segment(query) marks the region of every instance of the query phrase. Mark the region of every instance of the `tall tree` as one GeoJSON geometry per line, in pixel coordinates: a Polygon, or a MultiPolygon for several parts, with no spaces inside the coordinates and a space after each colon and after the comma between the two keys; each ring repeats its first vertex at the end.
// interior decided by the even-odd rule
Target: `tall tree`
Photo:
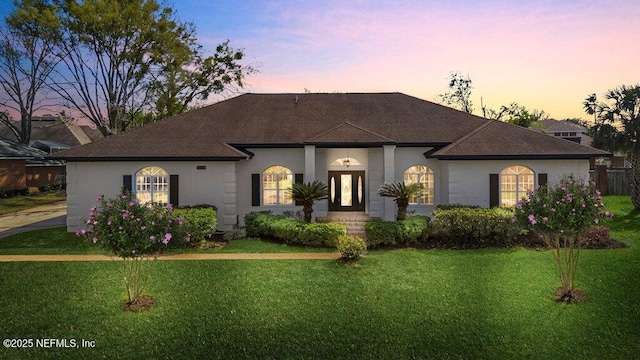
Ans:
{"type": "Polygon", "coordinates": [[[631,164],[632,179],[631,188],[631,199],[635,208],[640,210],[640,84],[630,86],[624,85],[607,91],[604,96],[605,101],[598,101],[594,94],[588,96],[583,104],[588,114],[596,114],[596,123],[591,130],[594,141],[594,146],[607,151],[624,153],[628,158],[631,164]]]}
{"type": "Polygon", "coordinates": [[[155,0],[91,0],[79,2],[74,0],[57,0],[62,27],[62,37],[58,45],[59,54],[63,65],[56,73],[57,81],[52,84],[53,88],[66,102],[68,106],[79,112],[97,126],[105,136],[125,130],[130,120],[127,115],[133,116],[141,110],[146,101],[144,88],[148,85],[148,75],[158,60],[157,54],[164,53],[163,47],[167,40],[179,35],[183,27],[173,19],[172,8],[163,8],[155,0]]]}
{"type": "Polygon", "coordinates": [[[152,82],[150,95],[154,105],[153,112],[156,119],[177,115],[188,110],[195,100],[206,100],[210,94],[220,93],[229,86],[236,85],[242,88],[244,77],[256,70],[250,66],[243,66],[239,62],[244,56],[243,50],[235,50],[229,46],[229,39],[217,46],[214,55],[205,57],[201,46],[197,44],[192,33],[188,32],[189,37],[174,45],[173,50],[165,54],[157,76],[152,82]]]}
{"type": "Polygon", "coordinates": [[[473,104],[470,98],[473,87],[470,77],[462,75],[459,71],[450,72],[450,77],[448,86],[450,91],[446,93],[440,94],[437,97],[445,104],[459,109],[467,113],[473,113],[473,104]]]}
{"type": "Polygon", "coordinates": [[[169,116],[186,110],[192,101],[205,98],[210,94],[233,82],[243,85],[241,81],[244,74],[237,63],[243,56],[242,51],[233,51],[225,41],[214,56],[204,57],[195,37],[195,29],[192,24],[179,21],[171,7],[162,5],[156,0],[52,0],[57,5],[61,26],[61,40],[57,45],[61,66],[55,72],[56,81],[52,83],[52,88],[58,93],[68,106],[93,122],[105,136],[127,130],[136,120],[152,117],[145,115],[169,116]]]}
{"type": "Polygon", "coordinates": [[[514,102],[507,107],[502,105],[502,108],[506,117],[504,120],[507,122],[527,128],[535,127],[539,127],[540,122],[544,120],[548,119],[548,115],[544,111],[540,110],[530,110],[523,106],[519,104],[514,102]]]}
{"type": "Polygon", "coordinates": [[[0,85],[4,91],[0,96],[0,103],[4,108],[5,113],[0,118],[0,122],[9,128],[19,142],[26,144],[30,143],[32,117],[35,112],[50,104],[45,99],[44,92],[48,78],[58,61],[54,53],[54,43],[58,32],[59,22],[55,12],[55,7],[43,0],[24,0],[16,10],[7,17],[5,26],[0,31],[0,85]],[[12,121],[8,113],[9,109],[21,116],[18,122],[12,121]]]}

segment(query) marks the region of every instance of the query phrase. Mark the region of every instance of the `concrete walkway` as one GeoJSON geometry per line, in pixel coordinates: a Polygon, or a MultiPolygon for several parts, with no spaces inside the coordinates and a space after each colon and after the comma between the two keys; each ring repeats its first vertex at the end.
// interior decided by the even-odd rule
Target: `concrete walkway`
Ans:
{"type": "Polygon", "coordinates": [[[0,216],[0,238],[18,233],[47,228],[65,226],[66,224],[66,201],[36,207],[11,214],[0,216]]]}

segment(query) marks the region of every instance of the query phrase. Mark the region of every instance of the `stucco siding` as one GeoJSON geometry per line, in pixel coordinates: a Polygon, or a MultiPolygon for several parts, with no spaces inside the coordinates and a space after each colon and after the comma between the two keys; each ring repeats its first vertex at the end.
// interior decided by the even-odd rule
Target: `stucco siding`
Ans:
{"type": "Polygon", "coordinates": [[[410,167],[416,165],[423,165],[429,167],[434,173],[434,204],[422,205],[409,205],[408,211],[420,215],[426,215],[431,213],[439,202],[440,198],[440,188],[441,186],[439,177],[440,169],[439,162],[434,159],[427,159],[423,154],[433,148],[400,147],[402,148],[396,148],[395,153],[396,163],[394,176],[397,182],[400,182],[404,180],[404,172],[410,167]]]}
{"type": "MultiPolygon", "coordinates": [[[[252,187],[251,178],[252,174],[262,174],[264,170],[272,166],[278,165],[286,167],[294,173],[304,173],[305,167],[305,152],[304,148],[292,148],[280,149],[276,148],[272,149],[268,148],[251,148],[246,149],[255,155],[247,161],[241,161],[236,164],[237,174],[237,182],[238,194],[237,199],[239,220],[241,224],[244,224],[244,215],[253,211],[271,211],[275,214],[281,214],[285,211],[294,211],[301,210],[302,206],[276,206],[262,205],[262,198],[261,201],[261,206],[252,206],[252,187]]],[[[260,193],[262,197],[262,181],[260,181],[260,193]]],[[[315,176],[321,176],[320,173],[315,176]]]]}
{"type": "Polygon", "coordinates": [[[510,166],[519,165],[528,167],[536,174],[535,183],[538,187],[537,175],[541,173],[547,173],[549,184],[556,184],[565,174],[573,174],[588,181],[589,160],[532,160],[520,161],[495,160],[477,161],[451,161],[445,162],[448,170],[448,203],[456,203],[470,205],[476,205],[489,208],[490,202],[490,174],[498,174],[504,169],[510,166]]]}
{"type": "Polygon", "coordinates": [[[122,189],[124,175],[133,175],[143,167],[156,166],[161,168],[171,175],[179,175],[179,205],[211,204],[218,207],[218,227],[222,229],[230,229],[236,222],[236,215],[237,211],[235,166],[235,162],[181,162],[159,161],[142,163],[134,162],[68,162],[67,167],[67,227],[69,231],[74,231],[83,226],[82,219],[87,217],[90,208],[97,204],[96,198],[97,194],[103,194],[108,198],[116,196],[122,189]]]}

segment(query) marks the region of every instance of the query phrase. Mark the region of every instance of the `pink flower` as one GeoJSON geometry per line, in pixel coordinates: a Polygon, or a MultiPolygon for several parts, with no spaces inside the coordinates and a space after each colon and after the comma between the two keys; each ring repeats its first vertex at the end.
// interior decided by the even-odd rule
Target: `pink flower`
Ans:
{"type": "Polygon", "coordinates": [[[190,236],[187,235],[185,238],[186,243],[187,242],[190,242],[190,236]]]}
{"type": "Polygon", "coordinates": [[[112,225],[112,221],[110,219],[107,223],[108,226],[111,226],[112,225]]]}
{"type": "Polygon", "coordinates": [[[537,224],[537,222],[534,215],[532,214],[531,213],[528,217],[529,222],[533,225],[537,224]]]}
{"type": "Polygon", "coordinates": [[[605,216],[609,217],[613,217],[613,213],[609,212],[611,211],[606,211],[605,214],[605,216]]]}
{"type": "Polygon", "coordinates": [[[169,242],[172,237],[172,236],[170,233],[166,233],[162,242],[162,243],[166,245],[166,244],[170,243],[169,242]]]}
{"type": "Polygon", "coordinates": [[[155,235],[154,237],[153,235],[148,238],[150,239],[152,243],[155,243],[156,241],[155,235]]]}
{"type": "Polygon", "coordinates": [[[549,222],[547,221],[549,220],[548,217],[543,217],[542,221],[543,219],[543,223],[549,222]]]}
{"type": "Polygon", "coordinates": [[[104,197],[104,194],[98,194],[96,198],[97,201],[101,201],[104,197]]]}
{"type": "Polygon", "coordinates": [[[93,239],[92,239],[94,244],[98,242],[98,238],[97,237],[93,237],[93,239]]]}
{"type": "Polygon", "coordinates": [[[135,254],[136,252],[135,248],[133,251],[132,249],[132,254],[135,254]]]}

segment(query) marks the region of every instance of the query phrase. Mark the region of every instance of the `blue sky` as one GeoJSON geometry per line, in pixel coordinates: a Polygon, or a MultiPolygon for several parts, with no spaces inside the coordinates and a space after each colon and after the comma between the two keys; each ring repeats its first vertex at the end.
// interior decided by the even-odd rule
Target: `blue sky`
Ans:
{"type": "MultiPolygon", "coordinates": [[[[447,79],[451,71],[459,71],[471,77],[474,87],[473,98],[478,115],[481,101],[492,107],[517,102],[531,109],[544,110],[555,118],[588,117],[582,110],[582,102],[589,93],[601,94],[612,87],[640,82],[640,9],[636,1],[449,1],[184,1],[174,0],[172,4],[181,20],[195,23],[201,43],[212,50],[225,39],[230,39],[232,47],[245,49],[247,63],[257,67],[260,72],[247,78],[246,92],[302,92],[306,89],[315,92],[401,92],[431,101],[447,89],[447,79]]],[[[5,14],[9,0],[0,0],[0,11],[5,14]]]]}

